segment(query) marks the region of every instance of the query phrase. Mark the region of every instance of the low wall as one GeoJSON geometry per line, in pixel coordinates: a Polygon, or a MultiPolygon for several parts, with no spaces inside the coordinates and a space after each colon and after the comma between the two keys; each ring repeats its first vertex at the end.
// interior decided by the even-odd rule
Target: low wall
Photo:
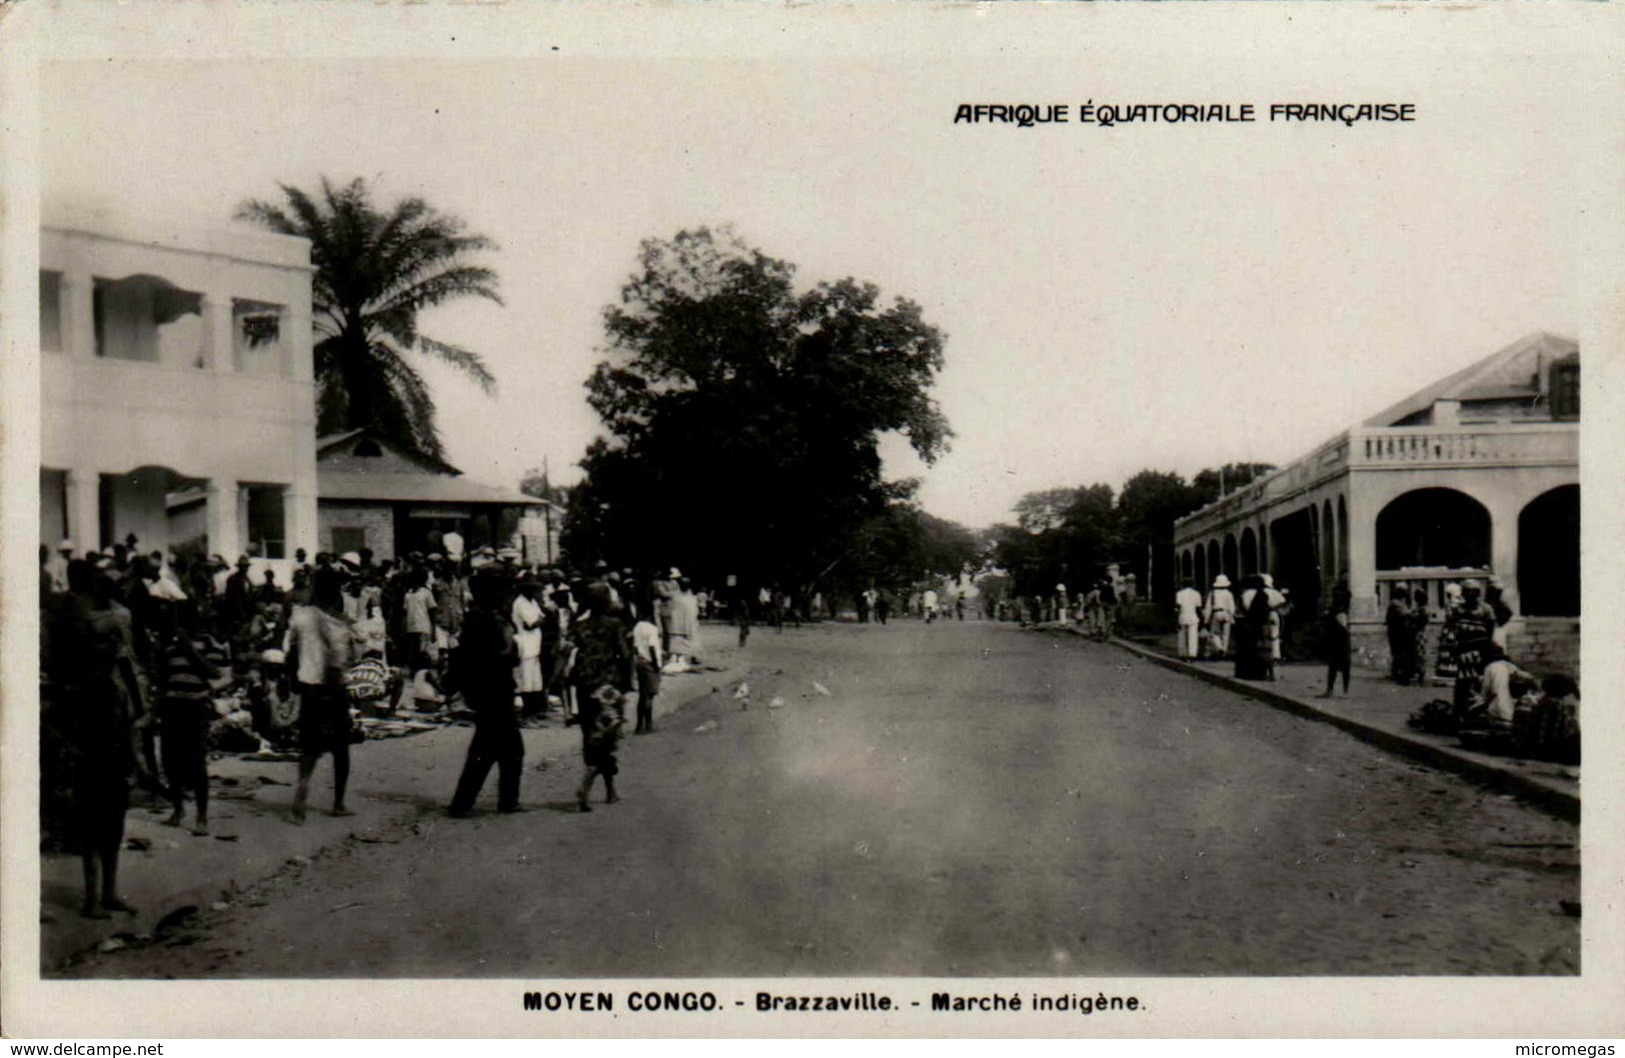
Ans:
{"type": "MultiPolygon", "coordinates": [[[[1519,666],[1537,675],[1564,672],[1577,680],[1580,676],[1580,620],[1576,618],[1535,618],[1515,617],[1508,628],[1508,656],[1519,666]]],[[[1355,666],[1387,671],[1390,657],[1385,627],[1379,623],[1358,622],[1351,627],[1355,666]]],[[[1426,671],[1431,677],[1435,670],[1440,623],[1428,625],[1426,671]]]]}

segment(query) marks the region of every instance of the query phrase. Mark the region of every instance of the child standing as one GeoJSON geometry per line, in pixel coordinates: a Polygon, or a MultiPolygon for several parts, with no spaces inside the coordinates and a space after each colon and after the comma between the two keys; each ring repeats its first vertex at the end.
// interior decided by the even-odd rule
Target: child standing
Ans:
{"type": "Polygon", "coordinates": [[[632,628],[632,639],[635,661],[638,699],[637,697],[635,734],[651,733],[655,730],[652,721],[653,703],[659,691],[663,662],[660,629],[645,617],[637,621],[632,628]]]}
{"type": "Polygon", "coordinates": [[[182,824],[186,792],[192,792],[196,807],[193,833],[202,836],[208,833],[209,776],[207,770],[207,743],[209,726],[213,717],[211,685],[222,678],[191,637],[190,621],[167,622],[167,637],[163,650],[164,688],[158,711],[162,765],[173,810],[165,825],[178,826],[182,824]]]}

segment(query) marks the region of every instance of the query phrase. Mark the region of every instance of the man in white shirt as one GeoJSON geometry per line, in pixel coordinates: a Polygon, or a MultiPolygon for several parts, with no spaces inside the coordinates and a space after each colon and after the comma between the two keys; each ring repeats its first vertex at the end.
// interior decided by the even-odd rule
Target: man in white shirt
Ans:
{"type": "Polygon", "coordinates": [[[632,633],[638,695],[637,700],[635,734],[651,733],[655,730],[652,722],[653,702],[659,691],[664,660],[661,644],[662,637],[659,628],[646,617],[635,622],[632,633]]]}
{"type": "Polygon", "coordinates": [[[344,800],[349,772],[350,715],[344,677],[352,656],[352,634],[342,615],[341,577],[337,572],[326,568],[314,574],[312,604],[296,607],[288,625],[287,641],[294,654],[295,679],[300,697],[300,754],[297,785],[290,820],[296,823],[304,823],[311,778],[321,755],[331,753],[334,761],[334,789],[333,816],[349,816],[344,800]]]}
{"type": "Polygon", "coordinates": [[[925,620],[928,624],[934,622],[937,613],[938,603],[938,596],[935,590],[927,588],[922,597],[922,607],[925,620]]]}
{"type": "Polygon", "coordinates": [[[1489,650],[1490,662],[1485,666],[1481,679],[1480,696],[1487,720],[1495,727],[1510,729],[1513,721],[1517,696],[1513,691],[1514,681],[1534,682],[1534,678],[1520,669],[1507,658],[1500,647],[1492,644],[1489,650]]]}
{"type": "Polygon", "coordinates": [[[1189,582],[1185,582],[1175,596],[1174,601],[1177,613],[1178,635],[1178,654],[1181,659],[1192,660],[1198,656],[1198,639],[1200,624],[1200,611],[1203,601],[1201,594],[1192,587],[1189,582]]]}
{"type": "Polygon", "coordinates": [[[1204,608],[1204,612],[1215,654],[1220,657],[1228,656],[1230,648],[1230,632],[1235,619],[1236,603],[1230,588],[1230,579],[1222,573],[1215,577],[1204,608]]]}

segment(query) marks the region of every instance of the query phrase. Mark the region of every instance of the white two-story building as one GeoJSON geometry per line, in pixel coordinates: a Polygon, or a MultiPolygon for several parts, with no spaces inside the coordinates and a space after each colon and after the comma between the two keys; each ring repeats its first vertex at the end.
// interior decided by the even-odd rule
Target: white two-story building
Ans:
{"type": "Polygon", "coordinates": [[[300,547],[317,550],[317,499],[309,244],[303,239],[244,229],[186,231],[169,223],[147,226],[134,219],[46,213],[40,248],[41,441],[40,540],[53,548],[67,538],[83,553],[137,535],[141,549],[190,549],[279,566],[300,547]]]}
{"type": "Polygon", "coordinates": [[[1579,348],[1572,339],[1541,333],[1519,340],[1387,408],[1295,461],[1176,522],[1174,548],[1180,577],[1206,588],[1220,572],[1232,579],[1266,571],[1293,593],[1298,620],[1313,620],[1339,577],[1348,579],[1355,642],[1368,661],[1382,663],[1388,655],[1381,621],[1394,585],[1421,591],[1434,614],[1441,613],[1444,585],[1470,578],[1497,577],[1516,613],[1508,648],[1516,661],[1577,673],[1580,617],[1579,348]]]}

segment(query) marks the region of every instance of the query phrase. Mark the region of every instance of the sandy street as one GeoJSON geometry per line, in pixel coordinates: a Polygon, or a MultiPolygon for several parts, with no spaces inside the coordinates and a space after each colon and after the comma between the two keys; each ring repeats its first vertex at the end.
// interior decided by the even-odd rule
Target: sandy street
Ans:
{"type": "MultiPolygon", "coordinates": [[[[578,815],[572,799],[578,758],[527,759],[524,815],[496,816],[487,797],[475,819],[449,820],[435,798],[406,796],[360,758],[355,780],[364,799],[399,802],[379,841],[340,840],[307,865],[290,866],[223,910],[205,913],[190,944],[156,945],[87,960],[70,971],[78,976],[303,977],[934,975],[1568,974],[1579,971],[1579,925],[1559,904],[1579,899],[1578,829],[1504,796],[1384,754],[1336,731],[1153,666],[1115,648],[1004,625],[905,621],[886,626],[832,625],[755,634],[748,650],[748,709],[725,686],[662,718],[658,734],[628,739],[622,753],[621,803],[578,815]]],[[[448,790],[468,737],[461,728],[408,739],[448,790]]]]}

